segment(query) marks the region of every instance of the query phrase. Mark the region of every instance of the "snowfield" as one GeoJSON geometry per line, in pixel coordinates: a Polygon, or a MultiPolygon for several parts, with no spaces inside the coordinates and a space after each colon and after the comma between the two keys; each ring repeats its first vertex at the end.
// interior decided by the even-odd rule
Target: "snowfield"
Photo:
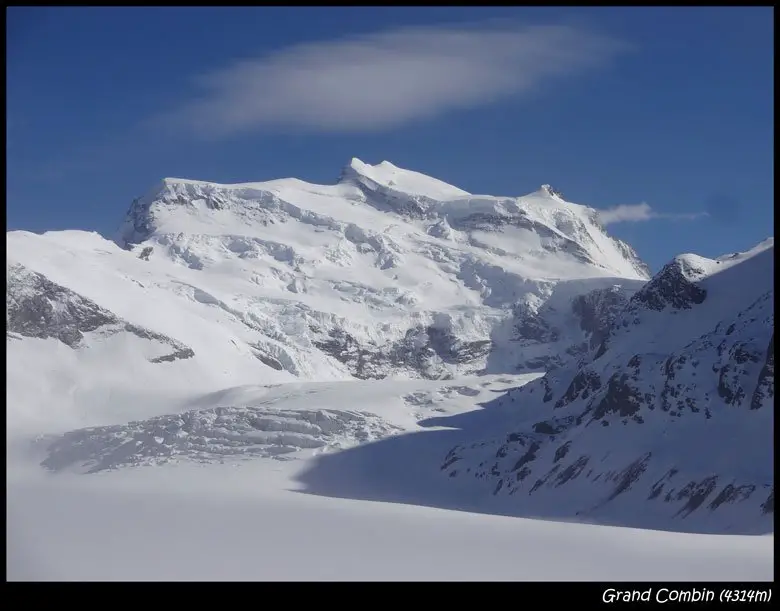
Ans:
{"type": "Polygon", "coordinates": [[[232,185],[169,178],[132,204],[114,240],[83,231],[7,232],[7,373],[8,577],[27,580],[771,580],[773,576],[773,240],[717,260],[682,254],[654,277],[629,246],[607,235],[595,210],[564,201],[549,185],[523,198],[476,195],[386,162],[372,166],[353,158],[335,185],[314,185],[294,179],[232,185]]]}
{"type": "Polygon", "coordinates": [[[29,475],[23,482],[9,482],[7,562],[9,580],[434,580],[461,581],[523,580],[546,581],[569,580],[670,580],[773,580],[773,537],[708,536],[525,519],[429,508],[403,504],[333,499],[298,492],[291,488],[289,468],[295,462],[236,465],[225,464],[198,468],[178,466],[80,476],[57,476],[45,481],[29,475]]]}

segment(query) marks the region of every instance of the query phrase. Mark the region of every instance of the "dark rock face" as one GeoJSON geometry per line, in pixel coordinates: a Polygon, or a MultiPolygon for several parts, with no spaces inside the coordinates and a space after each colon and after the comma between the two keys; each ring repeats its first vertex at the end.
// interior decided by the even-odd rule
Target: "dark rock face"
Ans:
{"type": "Polygon", "coordinates": [[[49,281],[45,276],[31,271],[20,265],[15,265],[8,268],[11,275],[7,289],[7,329],[24,336],[43,339],[55,338],[72,348],[78,347],[82,340],[84,333],[94,331],[102,327],[118,323],[119,319],[109,311],[61,286],[49,281]]]}
{"type": "Polygon", "coordinates": [[[616,414],[622,417],[629,417],[635,415],[639,410],[642,405],[642,398],[640,392],[634,388],[629,382],[630,378],[628,374],[614,374],[608,381],[606,392],[597,405],[593,413],[593,419],[598,420],[609,414],[616,414]]]}
{"type": "Polygon", "coordinates": [[[169,337],[127,322],[83,296],[51,281],[41,274],[32,271],[19,264],[9,265],[9,280],[7,286],[7,330],[22,336],[42,339],[55,338],[71,348],[76,349],[81,348],[85,333],[98,331],[108,336],[123,332],[130,333],[141,338],[158,342],[174,349],[172,353],[149,360],[154,363],[170,362],[195,356],[192,349],[169,337]]]}
{"type": "Polygon", "coordinates": [[[572,424],[574,418],[568,417],[569,418],[555,419],[555,418],[548,420],[535,423],[532,428],[534,432],[542,435],[555,436],[567,430],[572,424]]]}
{"type": "Polygon", "coordinates": [[[580,456],[577,460],[565,467],[555,478],[555,486],[559,487],[576,478],[579,477],[589,462],[589,457],[585,456],[580,456]]]}
{"type": "Polygon", "coordinates": [[[591,350],[602,344],[608,337],[609,331],[619,313],[628,303],[625,293],[618,287],[607,289],[599,289],[583,295],[577,296],[572,302],[572,311],[580,319],[580,328],[588,334],[588,343],[591,350]]]}
{"type": "MultiPolygon", "coordinates": [[[[531,441],[527,450],[518,460],[511,470],[514,471],[520,471],[526,465],[536,459],[536,454],[540,447],[539,443],[535,441],[531,441]]],[[[523,479],[525,475],[522,476],[518,475],[519,479],[523,479]]]]}
{"type": "Polygon", "coordinates": [[[352,335],[338,328],[330,330],[328,339],[313,342],[317,348],[347,366],[352,375],[360,379],[380,379],[386,376],[380,373],[375,373],[370,366],[370,362],[372,355],[370,351],[363,349],[352,335]]]}
{"type": "Polygon", "coordinates": [[[755,410],[759,409],[768,403],[773,402],[774,394],[774,350],[773,346],[774,334],[772,334],[766,353],[764,364],[760,373],[756,387],[752,396],[750,409],[755,410]]]}
{"type": "Polygon", "coordinates": [[[611,479],[618,483],[608,497],[608,501],[614,500],[619,495],[627,491],[644,473],[647,469],[652,453],[648,453],[633,462],[617,474],[613,476],[607,475],[607,479],[611,479]]]}
{"type": "Polygon", "coordinates": [[[152,210],[153,199],[148,198],[136,198],[131,204],[127,212],[123,226],[120,232],[120,246],[125,247],[130,244],[140,242],[153,233],[155,225],[155,216],[152,210]]]}
{"type": "Polygon", "coordinates": [[[593,371],[582,370],[576,374],[563,396],[556,402],[555,407],[560,408],[573,402],[578,398],[587,399],[589,394],[601,388],[601,383],[599,375],[593,371]]]}
{"type": "Polygon", "coordinates": [[[549,343],[558,341],[560,335],[560,331],[554,327],[539,313],[532,310],[527,304],[521,303],[515,305],[512,310],[513,320],[513,340],[528,343],[549,343]]]}
{"type": "Polygon", "coordinates": [[[545,355],[537,357],[527,358],[515,367],[517,371],[552,371],[562,366],[563,360],[556,355],[545,355]]]}
{"type": "Polygon", "coordinates": [[[370,344],[361,345],[355,337],[342,329],[336,328],[330,330],[327,337],[314,342],[317,348],[347,366],[353,376],[359,379],[381,379],[387,377],[392,369],[403,368],[417,371],[426,379],[438,379],[447,375],[439,363],[454,364],[466,364],[484,358],[490,351],[492,344],[489,340],[469,342],[463,342],[449,331],[432,326],[426,327],[420,326],[408,330],[401,340],[383,345],[370,344]]]}
{"type": "Polygon", "coordinates": [[[571,441],[568,441],[563,444],[557,449],[556,449],[553,461],[555,463],[559,462],[563,458],[565,457],[569,450],[571,446],[571,441]]]}
{"type": "Polygon", "coordinates": [[[706,297],[706,291],[697,285],[694,279],[702,274],[703,270],[696,268],[688,260],[678,258],[668,264],[631,298],[631,306],[640,306],[659,311],[669,307],[676,309],[689,309],[695,305],[703,303],[706,297]]]}
{"type": "Polygon", "coordinates": [[[685,505],[678,511],[678,515],[685,517],[700,507],[711,493],[714,491],[717,485],[717,476],[711,476],[699,482],[691,482],[677,493],[676,500],[686,500],[685,505]]]}
{"type": "Polygon", "coordinates": [[[735,486],[731,484],[727,484],[716,496],[709,505],[709,508],[713,511],[725,503],[733,503],[748,499],[755,490],[757,488],[753,485],[735,486]]]}
{"type": "Polygon", "coordinates": [[[774,489],[773,485],[771,491],[765,502],[761,505],[762,509],[765,514],[774,513],[774,489]]]}
{"type": "Polygon", "coordinates": [[[492,347],[492,342],[488,340],[465,342],[461,340],[454,334],[450,331],[432,326],[428,326],[426,330],[429,344],[435,353],[446,363],[455,363],[459,364],[471,362],[478,359],[483,358],[489,353],[492,347]]]}

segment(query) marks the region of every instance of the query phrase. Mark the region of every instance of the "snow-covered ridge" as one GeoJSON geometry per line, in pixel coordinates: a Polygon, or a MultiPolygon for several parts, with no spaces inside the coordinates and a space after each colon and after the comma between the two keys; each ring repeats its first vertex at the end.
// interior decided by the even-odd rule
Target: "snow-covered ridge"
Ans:
{"type": "Polygon", "coordinates": [[[418,195],[434,200],[445,200],[454,199],[469,195],[469,193],[463,190],[439,180],[416,172],[399,168],[386,160],[374,166],[367,164],[354,157],[343,170],[341,176],[340,182],[353,181],[374,189],[381,187],[412,195],[418,195]]]}
{"type": "MultiPolygon", "coordinates": [[[[628,245],[608,236],[599,223],[596,210],[564,201],[546,185],[526,196],[512,198],[470,194],[463,190],[433,178],[383,162],[374,167],[354,158],[343,170],[336,185],[317,185],[291,178],[264,182],[227,185],[183,179],[168,178],[132,205],[118,236],[120,244],[136,243],[174,228],[192,230],[197,223],[202,231],[211,232],[229,221],[242,221],[243,231],[253,231],[245,225],[274,223],[288,216],[331,229],[360,218],[386,229],[393,221],[386,215],[376,216],[375,210],[402,217],[403,224],[417,229],[439,227],[439,237],[445,234],[452,236],[452,231],[442,230],[441,225],[460,225],[461,231],[515,227],[515,231],[504,231],[516,234],[520,253],[524,246],[550,250],[557,248],[583,251],[580,255],[593,265],[622,276],[648,278],[648,270],[628,245]]],[[[365,223],[355,222],[358,226],[368,229],[365,223]]]]}
{"type": "Polygon", "coordinates": [[[629,523],[632,511],[641,516],[643,524],[663,528],[692,516],[698,527],[720,531],[761,533],[771,531],[774,509],[773,445],[774,393],[774,264],[773,238],[750,250],[714,260],[689,254],[678,256],[627,301],[607,329],[600,331],[598,345],[591,344],[589,355],[497,399],[498,409],[518,412],[512,431],[503,431],[453,448],[441,467],[452,478],[476,478],[475,486],[492,495],[517,495],[530,508],[553,504],[567,507],[584,518],[629,523]]]}

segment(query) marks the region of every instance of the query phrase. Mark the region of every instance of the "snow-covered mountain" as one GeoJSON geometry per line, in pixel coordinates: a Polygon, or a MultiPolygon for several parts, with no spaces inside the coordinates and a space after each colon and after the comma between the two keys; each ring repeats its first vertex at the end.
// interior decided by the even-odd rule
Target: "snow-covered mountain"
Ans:
{"type": "Polygon", "coordinates": [[[45,434],[40,462],[49,469],[95,472],[131,465],[231,457],[282,458],[341,448],[424,428],[420,423],[489,406],[487,425],[462,429],[464,443],[442,449],[429,465],[447,482],[474,480],[474,496],[510,495],[525,506],[561,502],[592,519],[610,519],[641,505],[684,516],[698,507],[718,508],[719,524],[743,528],[747,519],[763,528],[773,510],[771,457],[773,413],[773,242],[716,262],[691,255],[680,256],[653,278],[630,246],[606,234],[594,209],[566,202],[549,185],[523,197],[479,196],[387,162],[372,166],[353,158],[334,185],[316,185],[293,179],[232,185],[168,178],[132,204],[113,241],[84,231],[7,232],[8,429],[15,434],[45,434]],[[742,498],[748,512],[723,512],[742,498]],[[535,380],[508,393],[508,387],[535,380]]]}
{"type": "Polygon", "coordinates": [[[81,392],[135,394],[143,379],[166,380],[167,393],[262,383],[397,376],[435,379],[482,372],[499,373],[546,369],[568,350],[579,350],[593,332],[571,305],[576,297],[610,291],[625,300],[647,279],[647,269],[627,245],[606,235],[594,210],[564,202],[547,187],[522,198],[475,196],[431,178],[384,163],[371,167],[354,158],[336,185],[315,185],[292,179],[232,186],[169,178],[132,204],[115,242],[79,230],[41,234],[8,232],[9,330],[30,345],[14,344],[24,377],[43,365],[35,346],[46,353],[43,360],[52,371],[70,370],[74,407],[81,392]],[[112,350],[132,375],[128,384],[113,375],[82,385],[79,360],[107,364],[112,350]],[[175,346],[176,359],[161,366],[152,342],[175,346]],[[43,342],[63,342],[76,354],[44,348],[43,342]],[[34,328],[42,307],[51,311],[40,328],[34,328]],[[54,350],[63,363],[50,362],[54,350]],[[144,344],[138,330],[149,336],[144,344]]]}
{"type": "MultiPolygon", "coordinates": [[[[571,296],[618,285],[627,296],[649,272],[629,246],[606,235],[594,210],[564,202],[546,187],[522,199],[474,196],[437,180],[384,162],[372,167],[354,158],[334,186],[313,185],[294,180],[230,186],[171,179],[132,205],[117,242],[144,257],[162,257],[198,270],[206,269],[253,282],[265,291],[244,291],[264,299],[273,291],[277,304],[274,314],[295,302],[299,324],[294,336],[282,329],[259,326],[268,350],[294,375],[323,368],[310,360],[312,347],[339,373],[367,379],[399,374],[436,378],[474,372],[541,368],[570,343],[581,340],[580,333],[571,330],[571,296]]],[[[246,310],[257,309],[251,302],[235,305],[246,310]]]]}
{"type": "Polygon", "coordinates": [[[774,507],[773,448],[774,392],[774,239],[768,239],[749,251],[712,260],[689,254],[677,256],[627,301],[607,329],[598,330],[588,358],[573,362],[499,398],[493,407],[515,419],[512,430],[493,431],[470,443],[453,448],[440,467],[451,477],[476,478],[487,494],[513,496],[527,507],[558,505],[585,519],[625,521],[626,515],[642,515],[645,522],[667,527],[675,520],[686,519],[716,530],[747,529],[757,533],[772,530],[774,507]]]}

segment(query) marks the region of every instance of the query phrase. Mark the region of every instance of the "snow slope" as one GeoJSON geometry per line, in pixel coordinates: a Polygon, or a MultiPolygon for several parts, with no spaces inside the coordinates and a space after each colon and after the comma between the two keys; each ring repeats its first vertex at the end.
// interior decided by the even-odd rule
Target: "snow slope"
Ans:
{"type": "Polygon", "coordinates": [[[746,252],[711,260],[693,255],[678,256],[632,297],[588,359],[571,363],[497,399],[500,407],[517,414],[512,427],[489,432],[475,431],[478,439],[453,447],[441,466],[450,476],[471,479],[483,495],[512,496],[529,511],[541,512],[548,506],[566,507],[566,512],[591,520],[636,523],[658,528],[687,528],[718,532],[773,532],[774,507],[773,440],[774,412],[774,255],[773,238],[746,252]]]}
{"type": "MultiPolygon", "coordinates": [[[[336,185],[315,185],[292,179],[232,185],[169,178],[132,204],[114,241],[83,231],[7,232],[7,421],[9,496],[9,571],[18,578],[57,579],[329,579],[724,579],[771,578],[771,536],[722,538],[518,520],[517,515],[702,532],[769,532],[767,517],[754,507],[766,482],[774,485],[765,442],[773,421],[773,361],[729,369],[729,361],[766,346],[773,292],[756,293],[772,275],[773,242],[717,262],[684,255],[653,279],[630,247],[606,234],[593,209],[563,201],[549,186],[521,198],[476,195],[386,162],[372,166],[353,158],[336,185]],[[734,476],[736,497],[755,487],[746,511],[694,513],[685,522],[648,512],[639,500],[607,511],[579,511],[602,493],[574,467],[558,495],[507,496],[516,486],[511,456],[558,451],[562,434],[572,445],[568,459],[604,448],[616,469],[650,443],[667,452],[652,468],[676,468],[700,485],[709,466],[734,476]],[[646,345],[653,356],[642,361],[642,388],[662,396],[657,359],[712,351],[716,337],[729,337],[718,371],[735,405],[747,401],[737,387],[750,387],[751,420],[742,411],[700,424],[681,409],[656,409],[641,432],[619,435],[617,416],[600,415],[613,426],[580,427],[573,415],[590,413],[582,387],[571,381],[594,368],[603,388],[646,345]],[[715,454],[728,428],[741,427],[754,441],[747,454],[715,454]],[[713,437],[703,452],[679,453],[689,439],[713,437]],[[685,434],[670,435],[664,423],[673,416],[686,425],[685,434]],[[486,455],[507,454],[486,473],[486,455]],[[564,432],[528,429],[541,421],[564,432]],[[266,551],[261,562],[250,562],[259,546],[266,551]],[[763,281],[744,283],[745,269],[763,281]],[[550,393],[559,409],[539,398],[550,393]],[[594,554],[602,564],[582,563],[594,554]],[[739,299],[724,298],[734,288],[739,299]]],[[[689,383],[676,389],[679,402],[697,393],[689,383]]]]}

